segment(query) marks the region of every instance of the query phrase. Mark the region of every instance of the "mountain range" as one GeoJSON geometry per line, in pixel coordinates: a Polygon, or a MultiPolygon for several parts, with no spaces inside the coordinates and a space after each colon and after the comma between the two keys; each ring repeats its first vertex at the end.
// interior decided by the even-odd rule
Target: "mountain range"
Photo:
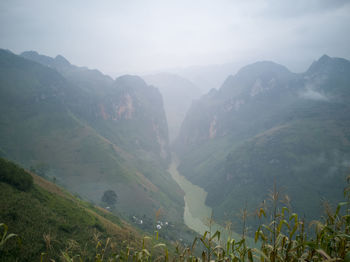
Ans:
{"type": "Polygon", "coordinates": [[[142,217],[146,221],[152,221],[156,213],[175,223],[183,223],[184,193],[167,171],[171,158],[171,150],[175,151],[179,159],[178,171],[192,182],[208,191],[206,202],[213,210],[214,218],[220,222],[228,220],[235,221],[240,209],[245,206],[252,211],[261,205],[275,184],[288,197],[284,198],[294,210],[309,220],[322,215],[324,198],[332,204],[342,200],[342,191],[350,166],[350,61],[340,58],[332,58],[325,55],[313,63],[305,73],[291,73],[286,67],[270,61],[257,62],[244,67],[235,74],[228,77],[219,89],[211,89],[207,94],[200,96],[200,89],[188,80],[174,74],[161,74],[141,77],[133,75],[126,75],[113,79],[96,70],[75,66],[62,56],[50,57],[31,51],[16,55],[6,50],[0,50],[0,155],[63,186],[72,192],[92,202],[103,206],[101,198],[108,189],[116,192],[117,198],[115,210],[126,217],[142,217]],[[173,143],[170,147],[169,132],[173,143]]]}
{"type": "Polygon", "coordinates": [[[284,66],[268,61],[254,63],[243,68],[235,75],[230,75],[218,90],[214,89],[193,103],[186,116],[175,144],[175,149],[181,160],[179,169],[189,180],[208,191],[207,204],[212,207],[215,218],[220,221],[235,220],[239,210],[245,206],[252,211],[260,206],[263,200],[268,198],[274,184],[286,195],[294,210],[304,215],[306,219],[311,219],[323,213],[322,199],[328,199],[331,204],[341,200],[346,176],[349,172],[350,164],[350,62],[340,58],[332,58],[325,55],[312,64],[306,72],[297,74],[291,72],[284,66]]]}
{"type": "Polygon", "coordinates": [[[72,192],[100,205],[103,193],[108,190],[114,190],[118,197],[116,208],[121,214],[153,217],[156,210],[165,210],[164,216],[174,221],[181,221],[183,202],[182,191],[166,172],[170,158],[167,123],[163,106],[162,96],[156,88],[148,85],[139,76],[125,75],[114,80],[98,71],[72,65],[62,56],[51,58],[32,51],[17,55],[5,50],[0,50],[0,109],[2,113],[0,117],[0,155],[59,183],[72,192]]]}
{"type": "Polygon", "coordinates": [[[149,84],[154,86],[158,88],[162,95],[164,100],[164,111],[165,109],[169,130],[169,138],[170,142],[174,141],[177,136],[184,118],[194,99],[198,99],[201,95],[201,91],[197,86],[187,79],[175,74],[167,73],[157,73],[159,74],[147,75],[141,77],[149,84]]]}

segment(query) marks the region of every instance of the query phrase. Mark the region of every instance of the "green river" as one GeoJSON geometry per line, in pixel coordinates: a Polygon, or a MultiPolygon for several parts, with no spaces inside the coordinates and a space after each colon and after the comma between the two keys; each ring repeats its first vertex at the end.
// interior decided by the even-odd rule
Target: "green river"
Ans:
{"type": "MultiPolygon", "coordinates": [[[[194,185],[178,172],[177,167],[179,162],[177,158],[173,154],[172,158],[172,162],[168,170],[172,177],[177,183],[184,192],[184,200],[185,204],[184,213],[184,223],[190,228],[200,234],[203,235],[205,231],[210,231],[209,222],[212,215],[212,209],[204,203],[207,196],[207,192],[199,186],[194,185]]],[[[227,240],[228,234],[224,227],[214,222],[211,225],[211,232],[214,233],[218,230],[221,232],[221,240],[227,240]]],[[[242,238],[238,233],[231,232],[231,237],[237,240],[242,238]]],[[[247,238],[248,245],[254,246],[252,238],[247,238]]]]}

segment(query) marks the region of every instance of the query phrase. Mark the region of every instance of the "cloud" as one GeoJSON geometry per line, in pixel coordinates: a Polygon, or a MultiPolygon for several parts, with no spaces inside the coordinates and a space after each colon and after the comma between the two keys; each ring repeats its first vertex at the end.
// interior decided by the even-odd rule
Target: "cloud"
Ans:
{"type": "Polygon", "coordinates": [[[350,37],[348,30],[350,23],[350,8],[349,1],[288,0],[284,1],[276,0],[267,1],[255,0],[246,1],[240,0],[201,0],[185,1],[144,0],[123,1],[119,0],[97,1],[82,0],[70,1],[46,0],[2,0],[0,4],[0,47],[10,49],[17,53],[27,50],[36,50],[47,55],[54,56],[60,53],[74,64],[97,68],[107,73],[141,73],[145,71],[162,70],[171,67],[186,67],[192,65],[220,64],[241,61],[245,63],[260,60],[271,60],[285,65],[293,71],[302,71],[324,53],[334,56],[350,59],[350,37]]]}
{"type": "Polygon", "coordinates": [[[264,5],[261,9],[260,14],[267,17],[280,19],[281,18],[296,18],[300,19],[301,17],[306,16],[321,14],[330,13],[350,5],[350,2],[347,0],[336,0],[338,1],[330,0],[321,0],[323,1],[315,0],[307,0],[309,1],[301,0],[288,1],[272,0],[267,0],[269,1],[264,1],[264,5]]]}
{"type": "Polygon", "coordinates": [[[320,101],[329,101],[329,100],[325,95],[321,93],[311,89],[308,89],[304,92],[300,93],[300,96],[305,99],[315,100],[320,101]]]}

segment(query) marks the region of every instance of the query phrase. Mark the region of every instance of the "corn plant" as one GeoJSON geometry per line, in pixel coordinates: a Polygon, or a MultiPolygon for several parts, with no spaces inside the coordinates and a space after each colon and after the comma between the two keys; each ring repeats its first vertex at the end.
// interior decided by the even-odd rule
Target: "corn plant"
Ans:
{"type": "MultiPolygon", "coordinates": [[[[122,250],[113,253],[113,244],[111,239],[101,240],[98,233],[93,234],[96,245],[94,258],[85,257],[79,245],[74,239],[69,242],[66,250],[61,252],[61,261],[68,262],[80,262],[84,261],[107,262],[119,261],[124,262],[174,261],[187,262],[203,262],[216,261],[249,262],[258,261],[263,262],[332,261],[341,261],[350,262],[350,185],[344,191],[345,201],[338,204],[334,211],[327,206],[325,217],[319,220],[312,221],[309,226],[309,230],[304,220],[294,213],[287,201],[284,206],[280,206],[280,195],[275,186],[270,196],[270,209],[265,204],[259,208],[256,214],[260,222],[255,234],[254,239],[259,248],[248,247],[246,240],[247,231],[245,222],[248,213],[245,207],[242,212],[243,225],[241,239],[233,239],[230,233],[225,244],[220,244],[221,235],[220,231],[211,232],[212,218],[209,222],[209,229],[201,236],[196,237],[190,247],[183,247],[178,243],[175,247],[175,252],[169,254],[168,247],[163,243],[158,243],[158,231],[153,237],[145,236],[139,248],[132,248],[124,242],[122,250]],[[201,244],[202,249],[198,255],[195,251],[197,244],[201,244]]],[[[8,234],[8,227],[4,224],[0,224],[0,228],[3,228],[0,245],[0,253],[8,240],[14,238],[21,239],[15,234],[8,234]]],[[[54,261],[48,257],[53,244],[51,234],[44,234],[44,238],[46,245],[47,253],[42,253],[40,261],[54,261]]],[[[350,176],[347,181],[350,182],[350,176]]]]}
{"type": "MultiPolygon", "coordinates": [[[[315,227],[315,234],[307,235],[305,228],[305,222],[299,218],[297,214],[292,212],[289,207],[283,207],[279,212],[277,205],[279,194],[275,189],[271,195],[272,203],[272,221],[267,224],[261,224],[255,233],[255,241],[261,240],[261,248],[253,250],[256,257],[263,261],[269,261],[273,262],[282,261],[350,261],[350,237],[349,233],[350,227],[349,204],[349,194],[350,190],[346,189],[345,194],[348,201],[339,203],[335,212],[327,211],[323,222],[319,221],[311,221],[310,226],[315,227]],[[340,215],[341,208],[346,206],[345,215],[340,215]]],[[[266,217],[266,210],[261,208],[259,212],[259,218],[266,217]]]]}
{"type": "Polygon", "coordinates": [[[3,231],[1,236],[0,247],[0,251],[3,250],[3,249],[8,241],[11,239],[17,239],[17,241],[19,245],[21,244],[21,240],[19,236],[16,234],[12,233],[8,233],[8,226],[6,224],[2,223],[0,223],[0,229],[2,228],[3,231]]]}

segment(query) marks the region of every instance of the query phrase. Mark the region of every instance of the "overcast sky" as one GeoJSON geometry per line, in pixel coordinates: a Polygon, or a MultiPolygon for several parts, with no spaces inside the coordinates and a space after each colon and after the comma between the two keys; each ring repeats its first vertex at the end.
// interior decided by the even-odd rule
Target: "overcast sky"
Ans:
{"type": "Polygon", "coordinates": [[[73,64],[95,68],[112,75],[123,73],[139,73],[170,68],[227,63],[238,61],[271,60],[285,65],[293,71],[302,71],[314,60],[325,54],[350,59],[350,1],[336,0],[273,0],[269,1],[225,0],[115,0],[111,1],[67,0],[0,0],[0,48],[5,48],[17,53],[27,50],[34,50],[50,56],[63,55],[73,64]]]}

